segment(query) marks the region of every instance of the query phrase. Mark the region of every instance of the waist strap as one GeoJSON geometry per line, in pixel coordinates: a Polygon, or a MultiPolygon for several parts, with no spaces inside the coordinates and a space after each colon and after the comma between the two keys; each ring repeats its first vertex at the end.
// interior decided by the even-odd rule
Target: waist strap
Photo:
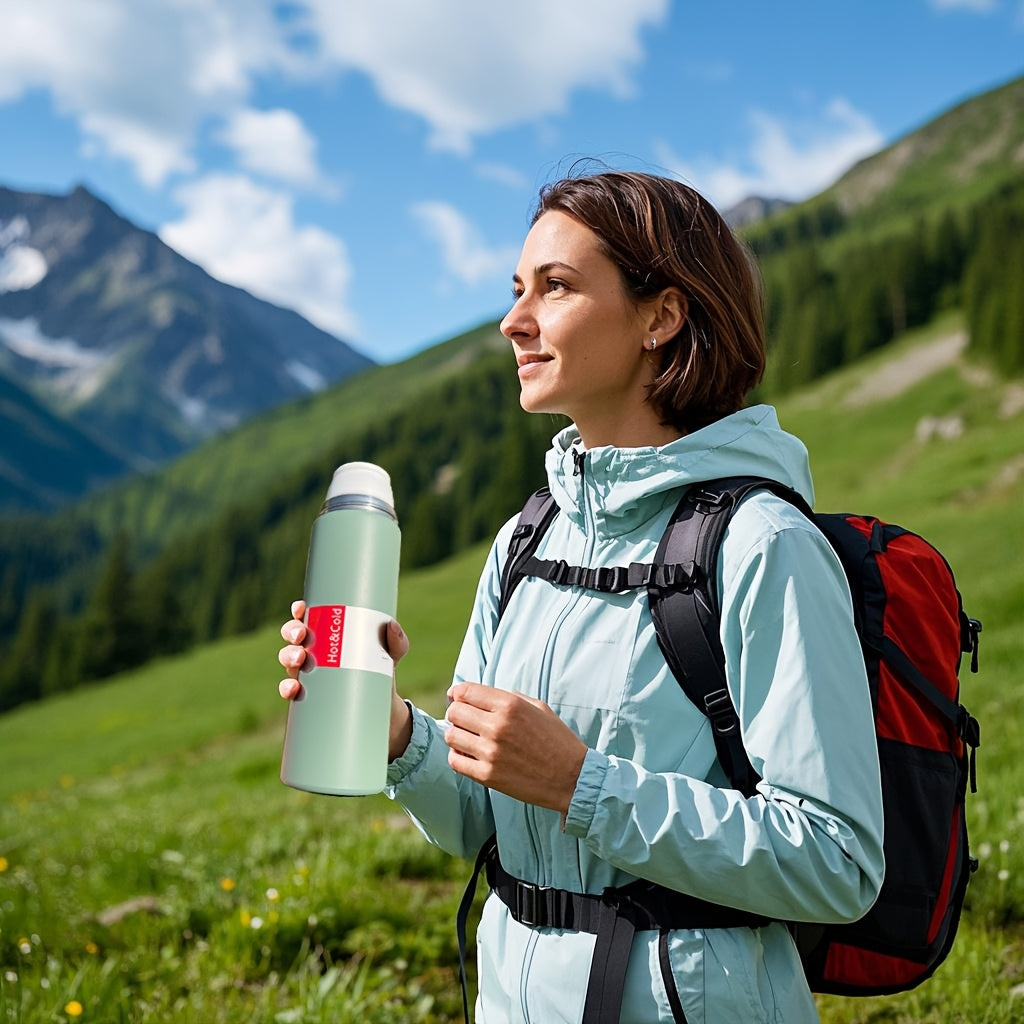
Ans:
{"type": "MultiPolygon", "coordinates": [[[[649,882],[639,881],[598,894],[581,893],[525,882],[509,874],[500,863],[494,837],[482,849],[460,913],[462,928],[460,936],[460,960],[463,956],[465,918],[481,867],[486,869],[488,884],[516,921],[529,927],[558,929],[590,933],[597,936],[591,967],[583,1019],[588,1024],[618,1024],[626,972],[633,936],[636,931],[744,927],[762,927],[772,919],[744,911],[711,903],[649,882]]],[[[674,994],[674,984],[668,986],[671,998],[674,994]]],[[[663,961],[663,972],[669,967],[663,961]]]]}
{"type": "Polygon", "coordinates": [[[759,927],[769,923],[771,919],[746,911],[714,904],[650,882],[637,881],[623,887],[608,888],[601,894],[581,893],[525,882],[509,874],[499,862],[495,845],[493,855],[485,860],[488,885],[507,907],[515,920],[530,927],[542,928],[546,927],[599,934],[609,908],[632,924],[635,930],[750,927],[759,927]]]}

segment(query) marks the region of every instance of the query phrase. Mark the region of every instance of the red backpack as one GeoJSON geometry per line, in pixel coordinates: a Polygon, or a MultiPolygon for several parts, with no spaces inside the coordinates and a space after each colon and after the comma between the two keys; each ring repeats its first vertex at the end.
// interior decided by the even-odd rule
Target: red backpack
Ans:
{"type": "Polygon", "coordinates": [[[533,551],[558,510],[546,489],[527,501],[511,543],[502,583],[502,612],[516,585],[528,575],[610,593],[645,586],[660,645],[675,676],[691,701],[710,717],[719,758],[734,787],[751,796],[758,779],[743,748],[738,718],[726,684],[719,632],[719,599],[715,589],[717,553],[725,527],[742,498],[754,490],[768,489],[798,507],[816,524],[838,554],[848,579],[872,696],[881,771],[884,817],[885,881],[874,907],[855,924],[792,926],[812,991],[849,995],[887,994],[910,989],[927,979],[948,955],[956,933],[968,881],[978,862],[969,853],[964,807],[967,785],[976,792],[975,751],[980,742],[978,722],[959,704],[959,672],[962,654],[971,653],[971,670],[976,672],[981,623],[966,616],[951,569],[943,556],[919,535],[869,516],[813,513],[797,493],[773,481],[748,476],[701,483],[687,490],[669,522],[652,565],[589,569],[538,559],[533,551]]]}

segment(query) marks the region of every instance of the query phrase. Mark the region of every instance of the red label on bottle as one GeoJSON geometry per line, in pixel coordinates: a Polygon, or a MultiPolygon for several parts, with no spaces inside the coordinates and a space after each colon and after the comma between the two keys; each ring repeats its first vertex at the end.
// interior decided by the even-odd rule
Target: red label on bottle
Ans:
{"type": "Polygon", "coordinates": [[[336,668],[340,667],[342,654],[346,607],[342,605],[309,607],[307,615],[307,649],[312,656],[315,665],[319,667],[336,668]]]}

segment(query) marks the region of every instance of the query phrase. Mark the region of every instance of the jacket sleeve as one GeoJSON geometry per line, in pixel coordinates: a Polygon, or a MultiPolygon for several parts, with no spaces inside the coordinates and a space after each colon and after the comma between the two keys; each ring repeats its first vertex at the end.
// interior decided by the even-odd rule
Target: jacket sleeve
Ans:
{"type": "MultiPolygon", "coordinates": [[[[413,717],[413,734],[405,753],[389,765],[386,795],[401,804],[428,840],[453,855],[474,858],[482,845],[496,831],[487,788],[452,771],[448,764],[448,748],[442,736],[448,725],[411,705],[413,717]]],[[[489,553],[479,581],[471,615],[454,674],[454,682],[482,681],[497,621],[502,562],[515,523],[512,519],[499,533],[489,553]]]]}
{"type": "MultiPolygon", "coordinates": [[[[752,545],[724,542],[720,558],[721,628],[728,682],[739,714],[746,751],[762,780],[754,797],[680,774],[650,772],[636,761],[589,751],[566,819],[566,831],[580,839],[594,854],[627,872],[709,900],[783,920],[838,922],[860,918],[876,899],[884,871],[882,848],[883,819],[876,742],[865,669],[852,618],[849,591],[841,566],[825,539],[812,526],[789,518],[774,527],[733,534],[758,537],[752,545]]],[[[743,506],[734,518],[758,516],[743,506]]]]}

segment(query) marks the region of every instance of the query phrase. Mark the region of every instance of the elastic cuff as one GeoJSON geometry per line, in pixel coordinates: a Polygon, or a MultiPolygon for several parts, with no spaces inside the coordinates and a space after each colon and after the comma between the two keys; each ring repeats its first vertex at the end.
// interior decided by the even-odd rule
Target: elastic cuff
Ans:
{"type": "Polygon", "coordinates": [[[578,838],[586,836],[590,829],[609,765],[607,756],[589,748],[584,760],[572,799],[566,814],[563,831],[578,838]]]}
{"type": "Polygon", "coordinates": [[[406,701],[412,715],[412,733],[405,752],[393,761],[389,762],[387,773],[387,785],[391,787],[404,781],[423,761],[430,743],[430,731],[427,725],[427,716],[410,702],[406,701]]]}

